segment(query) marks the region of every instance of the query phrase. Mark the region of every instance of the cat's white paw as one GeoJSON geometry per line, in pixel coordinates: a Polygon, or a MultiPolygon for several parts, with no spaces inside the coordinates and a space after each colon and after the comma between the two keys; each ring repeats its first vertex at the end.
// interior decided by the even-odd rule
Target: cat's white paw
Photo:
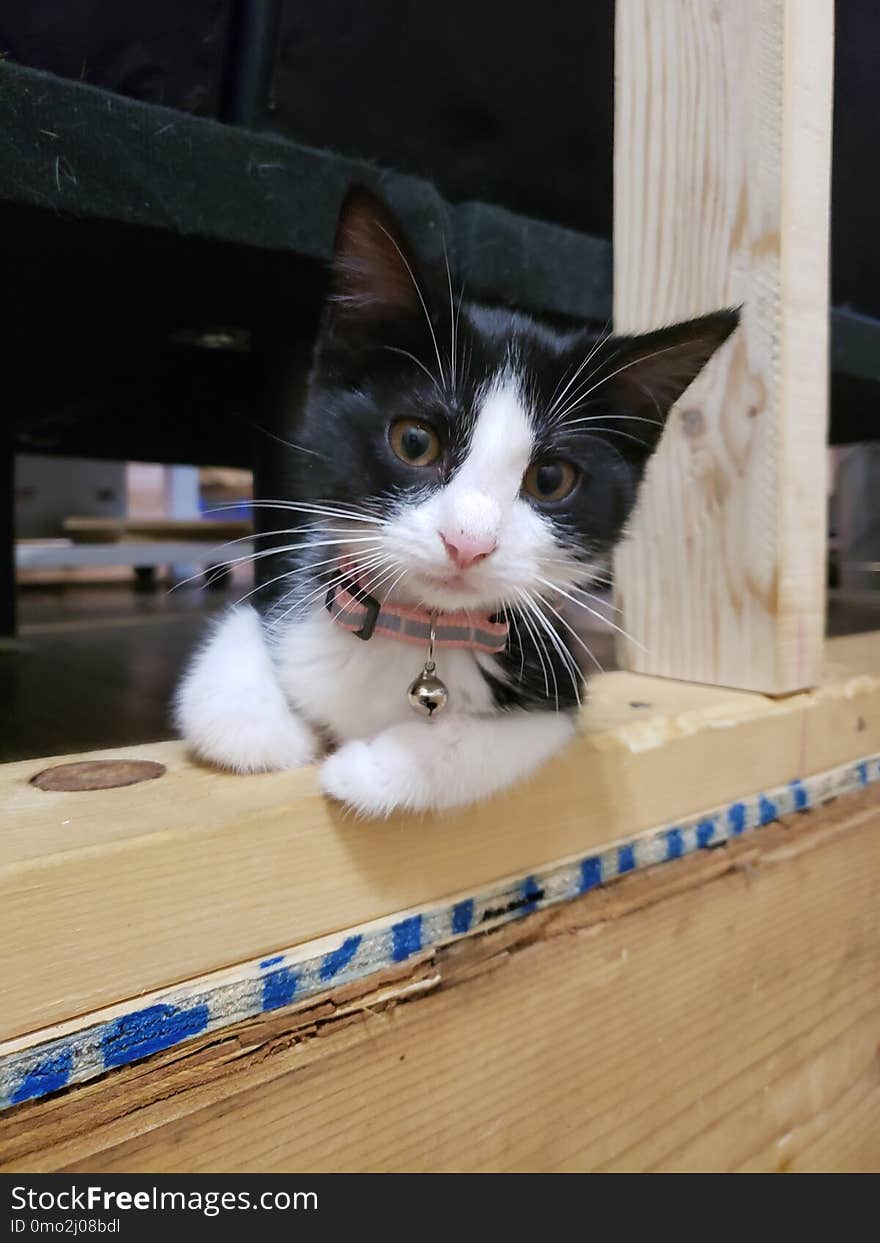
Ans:
{"type": "Polygon", "coordinates": [[[411,771],[412,756],[395,738],[391,730],[370,741],[353,741],[346,743],[324,761],[320,774],[320,787],[329,796],[350,806],[364,817],[385,817],[397,810],[426,810],[430,805],[426,786],[421,793],[411,771]]]}
{"type": "Polygon", "coordinates": [[[317,748],[313,732],[300,720],[289,712],[260,715],[243,712],[233,720],[216,720],[210,725],[203,722],[200,730],[190,732],[187,741],[196,755],[215,766],[241,773],[250,773],[285,770],[306,765],[315,759],[317,748]]]}
{"type": "Polygon", "coordinates": [[[233,610],[222,619],[193,661],[179,689],[176,702],[176,721],[189,747],[199,757],[216,766],[243,773],[289,769],[312,762],[317,750],[315,737],[309,727],[292,712],[274,676],[272,664],[264,644],[259,620],[253,609],[247,606],[233,610]]]}
{"type": "Polygon", "coordinates": [[[320,777],[323,792],[347,804],[366,817],[384,817],[399,809],[412,812],[439,811],[468,805],[498,794],[529,775],[568,741],[575,730],[575,717],[569,713],[512,713],[502,718],[447,717],[435,723],[413,722],[392,726],[369,741],[349,741],[325,761],[320,777]]]}

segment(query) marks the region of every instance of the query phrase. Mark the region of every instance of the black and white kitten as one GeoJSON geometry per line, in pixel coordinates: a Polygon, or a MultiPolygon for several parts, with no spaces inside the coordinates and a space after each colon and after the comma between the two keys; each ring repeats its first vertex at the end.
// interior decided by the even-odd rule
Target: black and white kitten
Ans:
{"type": "Polygon", "coordinates": [[[345,198],[338,227],[331,289],[297,434],[296,494],[275,503],[299,517],[287,551],[272,554],[284,590],[263,616],[249,603],[232,608],[197,653],[178,693],[178,723],[193,752],[216,765],[242,772],[290,768],[314,761],[328,735],[337,746],[321,766],[322,790],[368,816],[448,808],[486,798],[529,775],[573,737],[582,689],[582,645],[570,616],[579,604],[590,607],[587,586],[601,577],[633,505],[644,468],[659,439],[666,413],[737,324],[737,311],[725,310],[641,336],[614,337],[587,330],[560,332],[515,312],[478,306],[454,297],[450,279],[423,271],[388,207],[370,191],[357,187],[345,198]],[[365,641],[334,619],[335,592],[344,583],[352,598],[434,620],[440,631],[451,613],[508,625],[506,645],[495,655],[473,646],[437,648],[437,672],[448,689],[448,707],[430,721],[415,716],[406,691],[423,666],[426,649],[382,632],[365,641]]]}

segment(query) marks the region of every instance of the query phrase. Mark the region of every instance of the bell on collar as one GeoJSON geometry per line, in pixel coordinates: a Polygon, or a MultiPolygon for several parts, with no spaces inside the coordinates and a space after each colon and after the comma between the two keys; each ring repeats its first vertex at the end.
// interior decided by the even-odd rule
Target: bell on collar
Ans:
{"type": "Polygon", "coordinates": [[[442,712],[448,702],[448,691],[444,682],[435,675],[433,662],[428,661],[420,675],[411,683],[408,689],[409,703],[415,711],[430,719],[442,712]]]}
{"type": "Polygon", "coordinates": [[[434,658],[436,614],[432,614],[430,626],[427,656],[422,672],[408,687],[408,699],[412,709],[430,720],[444,710],[448,701],[448,689],[441,679],[436,676],[434,658]]]}

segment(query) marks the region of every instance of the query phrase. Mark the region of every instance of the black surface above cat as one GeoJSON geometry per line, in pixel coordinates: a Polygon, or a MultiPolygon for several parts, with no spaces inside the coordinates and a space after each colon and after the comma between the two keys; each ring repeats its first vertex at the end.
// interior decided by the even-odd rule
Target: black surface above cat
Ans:
{"type": "MultiPolygon", "coordinates": [[[[444,488],[466,460],[480,409],[501,375],[516,387],[533,433],[532,487],[524,481],[522,496],[551,529],[562,559],[582,567],[582,584],[561,585],[554,611],[546,597],[550,590],[536,583],[531,608],[520,597],[453,601],[450,607],[480,607],[512,615],[510,644],[493,671],[483,668],[499,707],[570,708],[580,695],[569,668],[584,664],[584,646],[568,613],[591,607],[581,588],[601,577],[634,503],[643,471],[659,440],[668,411],[738,323],[738,310],[728,309],[638,336],[615,336],[590,330],[561,332],[524,315],[470,304],[454,286],[449,269],[433,270],[421,264],[386,204],[369,189],[354,187],[343,204],[337,233],[331,292],[320,331],[304,409],[295,423],[291,498],[265,498],[333,505],[383,518],[444,488]],[[399,451],[400,427],[415,451],[431,443],[430,458],[399,451]]],[[[306,547],[289,555],[293,566],[327,559],[306,547]]],[[[317,582],[333,578],[337,563],[315,568],[317,582]]],[[[285,591],[270,611],[291,606],[285,591]]]]}

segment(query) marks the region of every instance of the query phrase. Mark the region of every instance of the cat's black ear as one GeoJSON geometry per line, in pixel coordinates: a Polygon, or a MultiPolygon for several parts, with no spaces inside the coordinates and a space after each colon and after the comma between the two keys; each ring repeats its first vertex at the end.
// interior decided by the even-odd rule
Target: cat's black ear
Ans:
{"type": "Polygon", "coordinates": [[[632,421],[626,433],[642,443],[646,452],[652,451],[659,439],[667,414],[716,351],[728,338],[739,322],[739,309],[726,309],[648,333],[629,337],[612,337],[601,349],[602,362],[596,370],[595,395],[609,402],[619,418],[629,415],[632,421]]]}
{"type": "Polygon", "coordinates": [[[335,239],[328,310],[329,324],[335,335],[363,336],[395,324],[417,321],[427,313],[422,304],[424,282],[420,278],[417,261],[397,220],[382,198],[366,187],[354,186],[348,191],[341,207],[335,239]]]}

